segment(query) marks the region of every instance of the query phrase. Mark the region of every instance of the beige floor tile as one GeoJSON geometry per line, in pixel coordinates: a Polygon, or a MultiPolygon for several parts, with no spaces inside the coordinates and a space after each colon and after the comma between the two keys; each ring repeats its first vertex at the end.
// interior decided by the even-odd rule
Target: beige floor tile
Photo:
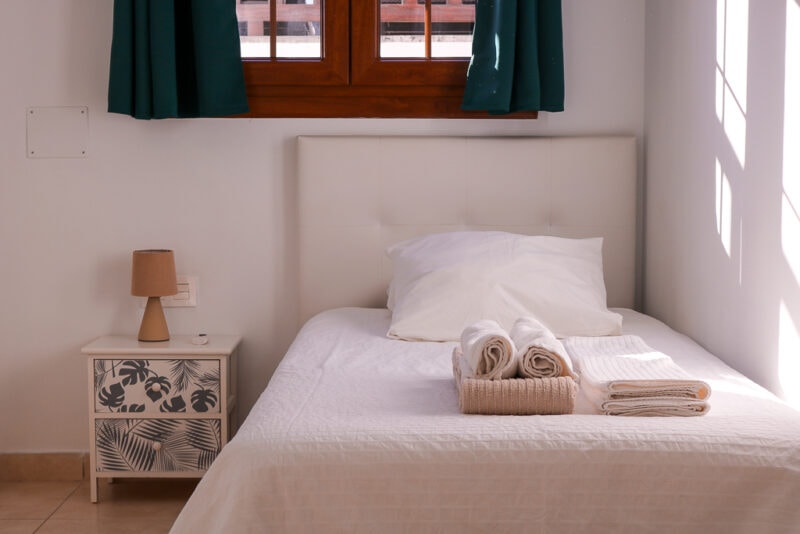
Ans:
{"type": "Polygon", "coordinates": [[[126,523],[130,520],[136,521],[143,518],[174,521],[197,484],[197,479],[148,479],[144,480],[118,479],[112,484],[108,484],[105,480],[101,480],[99,486],[99,502],[94,504],[89,501],[89,482],[82,482],[78,488],[53,515],[51,520],[102,520],[109,519],[122,520],[126,523]]]}
{"type": "Polygon", "coordinates": [[[46,519],[74,492],[80,483],[76,482],[0,482],[0,519],[12,519],[27,520],[46,519]]]}
{"type": "Polygon", "coordinates": [[[131,518],[98,517],[93,519],[74,520],[62,519],[49,519],[35,534],[167,534],[173,523],[173,519],[151,517],[131,518]]]}
{"type": "Polygon", "coordinates": [[[0,534],[33,534],[43,521],[41,520],[10,520],[0,519],[0,534]]]}

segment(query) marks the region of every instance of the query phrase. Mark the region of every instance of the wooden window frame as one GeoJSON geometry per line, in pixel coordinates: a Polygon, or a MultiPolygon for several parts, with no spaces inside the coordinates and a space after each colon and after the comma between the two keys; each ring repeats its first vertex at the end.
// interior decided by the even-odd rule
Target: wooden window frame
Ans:
{"type": "MultiPolygon", "coordinates": [[[[346,118],[350,117],[419,118],[497,118],[484,112],[464,111],[460,109],[469,60],[465,58],[387,59],[379,57],[380,6],[376,0],[325,0],[321,15],[322,59],[243,59],[246,86],[251,112],[244,116],[274,118],[346,118]],[[360,9],[352,10],[350,5],[357,5],[360,9]]],[[[515,114],[514,118],[536,118],[536,113],[515,114]]]]}

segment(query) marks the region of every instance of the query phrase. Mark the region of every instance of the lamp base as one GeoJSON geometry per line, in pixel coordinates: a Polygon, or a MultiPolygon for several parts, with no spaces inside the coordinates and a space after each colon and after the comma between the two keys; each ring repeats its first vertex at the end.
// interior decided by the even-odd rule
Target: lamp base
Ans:
{"type": "Polygon", "coordinates": [[[161,302],[160,297],[148,297],[147,303],[138,334],[138,340],[146,342],[157,342],[169,340],[169,333],[161,302]]]}

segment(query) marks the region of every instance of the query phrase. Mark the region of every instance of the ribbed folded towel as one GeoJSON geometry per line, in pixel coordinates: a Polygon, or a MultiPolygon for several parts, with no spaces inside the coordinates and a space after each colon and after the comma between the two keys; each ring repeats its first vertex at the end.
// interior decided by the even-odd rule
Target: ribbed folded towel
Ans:
{"type": "Polygon", "coordinates": [[[518,375],[523,378],[547,378],[565,376],[576,378],[571,361],[564,346],[546,326],[533,317],[521,317],[514,324],[509,334],[517,350],[518,370],[518,375]]]}
{"type": "Polygon", "coordinates": [[[565,339],[563,343],[572,359],[579,374],[581,390],[585,398],[591,402],[603,413],[611,415],[703,415],[710,409],[707,401],[711,392],[708,384],[689,375],[668,356],[651,348],[638,336],[626,335],[602,337],[573,337],[565,339]]]}
{"type": "Polygon", "coordinates": [[[472,374],[477,378],[494,380],[516,376],[517,371],[517,363],[514,344],[506,332],[496,321],[487,319],[478,321],[464,329],[461,335],[461,349],[472,374]]]}
{"type": "Polygon", "coordinates": [[[570,377],[544,378],[530,379],[512,378],[500,380],[479,379],[474,377],[460,350],[457,346],[452,353],[453,372],[458,393],[460,411],[465,414],[500,415],[545,415],[568,414],[573,412],[577,391],[577,383],[570,377]]]}

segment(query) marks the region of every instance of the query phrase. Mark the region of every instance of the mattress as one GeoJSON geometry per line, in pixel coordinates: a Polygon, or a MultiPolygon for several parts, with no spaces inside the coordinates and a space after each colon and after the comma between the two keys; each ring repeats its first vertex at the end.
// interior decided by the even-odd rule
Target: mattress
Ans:
{"type": "Polygon", "coordinates": [[[320,313],[304,326],[235,437],[220,453],[177,519],[171,532],[494,532],[794,532],[800,531],[800,413],[657,320],[630,310],[615,310],[624,315],[624,333],[639,335],[652,347],[668,354],[691,375],[707,381],[712,389],[710,413],[701,417],[613,417],[592,414],[578,402],[578,414],[551,416],[498,416],[460,414],[450,358],[454,343],[405,342],[386,338],[391,313],[384,309],[342,308],[320,313]]]}

